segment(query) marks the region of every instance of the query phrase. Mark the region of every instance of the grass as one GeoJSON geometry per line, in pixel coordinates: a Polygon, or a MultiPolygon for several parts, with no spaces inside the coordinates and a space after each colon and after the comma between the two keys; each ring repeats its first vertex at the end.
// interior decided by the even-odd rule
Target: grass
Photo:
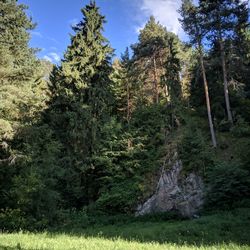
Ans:
{"type": "Polygon", "coordinates": [[[11,250],[15,249],[30,250],[74,250],[82,250],[80,249],[93,250],[117,249],[140,250],[181,249],[185,250],[198,249],[204,250],[215,249],[213,250],[222,249],[250,249],[250,209],[239,209],[232,212],[220,212],[214,215],[208,215],[195,220],[171,221],[135,220],[131,222],[117,222],[113,225],[95,225],[86,227],[79,227],[62,231],[38,233],[26,233],[22,232],[16,233],[4,233],[0,234],[0,249],[11,250]]]}
{"type": "Polygon", "coordinates": [[[106,249],[111,250],[121,250],[125,249],[130,250],[160,250],[167,249],[172,250],[176,249],[187,250],[191,249],[212,250],[221,249],[225,250],[236,249],[250,249],[246,246],[240,246],[236,244],[221,244],[210,246],[202,246],[200,247],[184,245],[178,245],[169,243],[163,244],[155,243],[157,242],[142,243],[134,241],[127,241],[118,238],[114,239],[106,239],[102,237],[81,237],[66,235],[52,235],[44,233],[42,234],[26,234],[18,233],[20,234],[1,235],[0,249],[11,250],[17,249],[34,250],[53,250],[84,250],[82,249],[91,250],[101,250],[106,249]]]}

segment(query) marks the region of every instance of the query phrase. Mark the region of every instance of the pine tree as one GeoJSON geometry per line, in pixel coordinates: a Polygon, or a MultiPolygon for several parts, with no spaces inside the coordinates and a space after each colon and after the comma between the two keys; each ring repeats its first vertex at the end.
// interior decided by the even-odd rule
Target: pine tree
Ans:
{"type": "Polygon", "coordinates": [[[196,45],[199,52],[200,60],[200,64],[202,72],[204,86],[205,92],[206,101],[208,117],[210,130],[213,146],[216,147],[217,145],[214,129],[212,117],[211,112],[210,100],[209,96],[207,79],[205,67],[204,62],[203,50],[202,41],[205,35],[205,32],[202,26],[203,25],[202,21],[204,20],[200,13],[199,9],[195,6],[194,6],[190,0],[183,0],[182,5],[180,11],[182,18],[181,20],[182,26],[184,30],[189,36],[192,44],[196,45]]]}
{"type": "Polygon", "coordinates": [[[228,84],[229,78],[227,58],[226,51],[226,47],[225,49],[227,39],[232,39],[234,33],[234,29],[237,23],[237,17],[235,14],[236,10],[240,4],[239,0],[235,1],[227,0],[206,1],[200,0],[200,9],[204,16],[205,21],[203,26],[207,32],[207,37],[209,41],[214,42],[218,42],[221,60],[221,64],[223,76],[224,93],[228,120],[231,123],[233,123],[233,119],[232,114],[230,101],[228,84]]]}
{"type": "Polygon", "coordinates": [[[141,77],[142,84],[144,89],[143,93],[146,99],[151,99],[150,101],[154,103],[159,103],[159,96],[161,92],[159,88],[161,75],[163,74],[164,68],[164,59],[166,56],[166,44],[167,30],[161,25],[157,22],[153,16],[151,16],[148,22],[145,26],[140,32],[139,38],[139,42],[132,47],[134,54],[133,61],[134,59],[134,66],[136,69],[135,75],[136,74],[141,77]]]}
{"type": "Polygon", "coordinates": [[[111,63],[110,61],[113,51],[110,47],[107,40],[102,35],[105,18],[99,13],[99,9],[93,1],[82,9],[83,19],[73,29],[75,33],[71,38],[71,42],[66,52],[61,66],[55,68],[51,77],[51,86],[50,88],[52,97],[49,104],[50,106],[45,118],[63,145],[61,152],[61,159],[60,163],[65,172],[61,181],[63,193],[66,205],[71,206],[79,207],[94,200],[98,191],[98,182],[93,181],[97,173],[93,155],[98,154],[102,137],[102,130],[105,122],[109,120],[109,105],[112,97],[110,93],[111,82],[109,76],[111,72],[111,63]]]}
{"type": "Polygon", "coordinates": [[[231,50],[229,56],[229,64],[230,68],[229,70],[230,76],[236,83],[240,83],[245,85],[245,96],[249,98],[250,96],[250,83],[249,85],[250,79],[250,27],[249,16],[248,1],[241,1],[241,3],[237,5],[234,11],[237,20],[234,27],[234,34],[233,39],[230,45],[231,50]]]}
{"type": "MultiPolygon", "coordinates": [[[[49,183],[51,179],[45,179],[46,166],[52,166],[47,162],[43,166],[40,162],[47,158],[41,159],[41,151],[34,154],[36,147],[39,143],[36,141],[37,137],[31,128],[38,122],[40,117],[39,113],[45,108],[47,84],[46,80],[43,78],[44,74],[42,65],[35,55],[35,50],[29,47],[30,36],[29,31],[35,27],[30,18],[26,15],[25,11],[27,7],[23,5],[19,5],[16,0],[8,0],[0,2],[0,83],[0,186],[0,207],[4,213],[10,209],[16,209],[24,214],[27,213],[31,216],[36,215],[42,216],[44,210],[48,210],[46,198],[42,200],[42,195],[49,191],[51,186],[49,183]],[[32,198],[36,196],[36,201],[32,198]],[[38,143],[35,146],[34,141],[38,143]]],[[[43,146],[40,145],[40,149],[46,144],[44,140],[43,146]]],[[[36,128],[36,134],[40,131],[36,128]]],[[[51,168],[52,173],[54,168],[51,168]]]]}

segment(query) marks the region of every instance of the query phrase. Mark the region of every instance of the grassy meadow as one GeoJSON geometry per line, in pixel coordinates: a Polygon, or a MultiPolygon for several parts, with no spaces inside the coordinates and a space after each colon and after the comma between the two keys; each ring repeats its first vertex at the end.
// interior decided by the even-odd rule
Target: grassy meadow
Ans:
{"type": "Polygon", "coordinates": [[[184,220],[176,221],[172,220],[158,221],[153,219],[144,221],[140,219],[132,221],[122,222],[116,222],[112,225],[100,225],[78,226],[73,229],[57,229],[55,232],[50,230],[46,232],[36,233],[21,232],[15,233],[4,233],[0,234],[0,249],[11,250],[17,249],[30,250],[59,250],[63,249],[68,250],[79,250],[83,249],[90,250],[118,249],[139,250],[181,249],[185,250],[198,249],[225,249],[250,249],[250,209],[239,209],[232,212],[221,212],[214,215],[209,215],[193,220],[184,220]]]}

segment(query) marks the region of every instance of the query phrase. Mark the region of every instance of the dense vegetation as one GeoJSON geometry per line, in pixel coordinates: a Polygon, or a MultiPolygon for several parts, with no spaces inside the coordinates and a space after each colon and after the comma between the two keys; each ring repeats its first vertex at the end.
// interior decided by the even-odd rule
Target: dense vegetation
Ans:
{"type": "MultiPolygon", "coordinates": [[[[189,0],[183,0],[180,11],[183,28],[190,39],[190,43],[183,43],[180,39],[151,17],[139,35],[138,42],[125,51],[119,59],[113,59],[114,51],[103,34],[105,18],[93,1],[82,9],[83,19],[74,27],[71,41],[60,64],[53,65],[36,57],[36,50],[29,47],[30,32],[35,26],[25,12],[26,6],[19,4],[14,0],[1,0],[0,5],[0,229],[6,230],[58,228],[73,225],[112,214],[116,216],[132,216],[137,205],[150,195],[161,166],[171,150],[177,150],[184,167],[183,174],[194,171],[203,176],[206,184],[206,200],[204,211],[224,209],[228,210],[250,206],[250,33],[247,1],[232,0],[201,1],[196,6],[189,0]]],[[[15,235],[22,238],[24,242],[26,235],[15,235]]],[[[247,244],[246,237],[240,241],[247,244]]]]}

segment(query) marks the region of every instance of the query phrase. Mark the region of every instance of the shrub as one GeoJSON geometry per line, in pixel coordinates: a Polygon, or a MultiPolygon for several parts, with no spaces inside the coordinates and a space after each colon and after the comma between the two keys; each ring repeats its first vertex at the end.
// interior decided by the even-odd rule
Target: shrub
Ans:
{"type": "Polygon", "coordinates": [[[221,132],[226,132],[230,131],[231,125],[230,121],[226,120],[222,120],[219,124],[218,126],[218,130],[221,132]]]}
{"type": "Polygon", "coordinates": [[[240,116],[237,120],[237,121],[231,130],[232,134],[236,137],[239,137],[250,136],[250,128],[249,124],[242,118],[240,116]]]}
{"type": "Polygon", "coordinates": [[[208,145],[206,138],[202,133],[201,130],[195,128],[190,125],[186,129],[182,138],[182,140],[178,148],[178,151],[181,159],[183,163],[184,171],[188,172],[193,171],[199,172],[205,174],[207,168],[208,169],[212,164],[213,166],[213,155],[211,149],[208,145]]]}
{"type": "Polygon", "coordinates": [[[4,230],[12,231],[16,231],[22,229],[23,229],[27,226],[27,222],[25,218],[24,219],[24,214],[22,213],[20,209],[4,209],[0,210],[0,230],[6,231],[4,230]]]}
{"type": "Polygon", "coordinates": [[[239,206],[239,205],[242,200],[250,198],[250,178],[249,171],[245,170],[238,166],[234,163],[221,163],[209,171],[207,176],[208,180],[207,201],[206,207],[212,209],[210,208],[229,209],[239,206]]]}

